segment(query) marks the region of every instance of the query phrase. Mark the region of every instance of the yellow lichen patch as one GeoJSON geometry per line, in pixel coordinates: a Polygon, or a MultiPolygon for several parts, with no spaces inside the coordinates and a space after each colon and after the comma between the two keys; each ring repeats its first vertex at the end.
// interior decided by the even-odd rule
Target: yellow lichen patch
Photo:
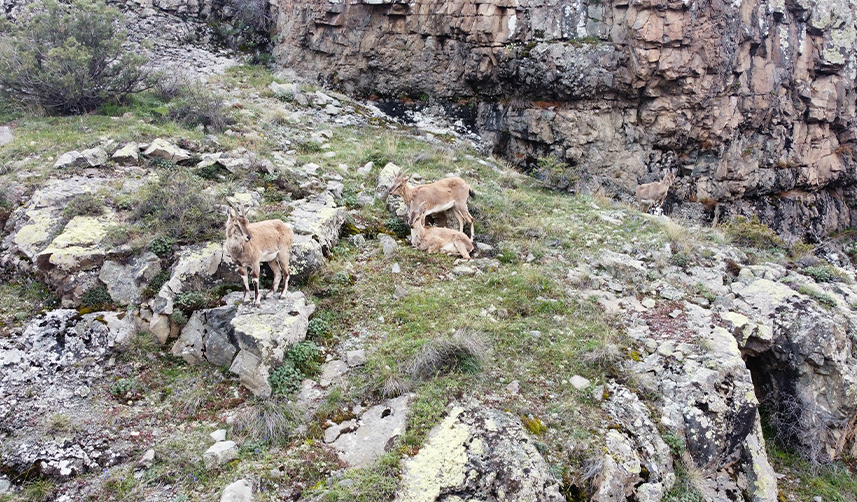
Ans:
{"type": "Polygon", "coordinates": [[[465,479],[467,458],[465,443],[470,435],[470,427],[457,421],[457,417],[464,411],[458,406],[433,430],[426,444],[416,456],[406,461],[402,478],[402,488],[396,500],[400,502],[433,502],[440,494],[442,488],[459,486],[465,479]]]}
{"type": "Polygon", "coordinates": [[[77,216],[68,223],[63,231],[50,245],[55,248],[64,248],[73,246],[88,247],[100,243],[107,234],[107,230],[110,225],[96,218],[88,216],[77,216]]]}
{"type": "Polygon", "coordinates": [[[26,254],[30,256],[34,254],[47,242],[50,237],[50,230],[51,224],[54,220],[51,216],[50,211],[44,209],[28,211],[26,214],[30,222],[19,230],[14,237],[15,244],[26,254]]]}

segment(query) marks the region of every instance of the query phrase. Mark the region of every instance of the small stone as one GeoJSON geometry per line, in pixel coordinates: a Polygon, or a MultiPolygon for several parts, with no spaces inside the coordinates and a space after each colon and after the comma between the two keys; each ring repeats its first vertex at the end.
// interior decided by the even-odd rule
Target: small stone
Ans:
{"type": "Polygon", "coordinates": [[[351,241],[354,246],[357,247],[361,247],[365,245],[366,241],[365,237],[361,234],[356,234],[351,237],[351,241]]]}
{"type": "Polygon", "coordinates": [[[210,469],[226,463],[238,457],[238,449],[236,443],[232,441],[222,441],[214,444],[203,454],[203,460],[206,468],[210,469]]]}
{"type": "Polygon", "coordinates": [[[400,285],[396,285],[393,295],[393,299],[397,300],[402,298],[406,296],[408,292],[407,289],[400,285]]]}
{"type": "Polygon", "coordinates": [[[492,252],[494,248],[490,245],[485,243],[480,242],[476,242],[473,244],[475,244],[478,250],[482,253],[487,253],[492,252]]]}
{"type": "Polygon", "coordinates": [[[96,148],[87,149],[80,152],[86,161],[89,167],[98,167],[107,163],[108,159],[108,154],[104,149],[99,147],[94,147],[96,148]]]}
{"type": "Polygon", "coordinates": [[[147,468],[153,464],[155,456],[155,452],[154,449],[148,449],[140,459],[138,460],[138,464],[143,466],[147,468]]]}
{"type": "Polygon", "coordinates": [[[2,478],[0,478],[0,494],[8,493],[10,491],[11,487],[11,483],[8,479],[2,478]]]}
{"type": "Polygon", "coordinates": [[[216,442],[225,441],[227,432],[226,429],[221,429],[210,433],[210,437],[216,442]]]}
{"type": "Polygon", "coordinates": [[[581,390],[589,386],[591,382],[583,376],[575,375],[570,378],[569,382],[572,386],[578,390],[581,390]]]}
{"type": "Polygon", "coordinates": [[[648,309],[654,308],[655,307],[657,303],[654,299],[650,298],[646,298],[641,301],[642,306],[648,309]]]}
{"type": "Polygon", "coordinates": [[[529,333],[532,337],[537,338],[541,336],[541,332],[537,330],[533,330],[529,331],[529,333]]]}
{"type": "Polygon", "coordinates": [[[513,394],[517,394],[519,392],[520,386],[519,382],[516,380],[514,380],[506,386],[506,390],[511,393],[513,394]]]}
{"type": "Polygon", "coordinates": [[[378,238],[381,242],[383,252],[386,257],[390,257],[397,251],[398,245],[394,239],[388,235],[383,234],[378,238]]]}
{"type": "Polygon", "coordinates": [[[674,309],[676,310],[671,311],[669,315],[670,317],[674,319],[679,317],[683,312],[683,311],[679,309],[674,309]]]}
{"type": "Polygon", "coordinates": [[[321,366],[321,374],[319,378],[319,384],[323,387],[327,387],[336,380],[338,379],[348,371],[348,365],[344,362],[340,360],[333,360],[321,366]]]}
{"type": "Polygon", "coordinates": [[[401,272],[401,269],[399,264],[398,263],[394,263],[391,268],[392,273],[397,274],[401,272]]]}
{"type": "Polygon", "coordinates": [[[57,169],[62,169],[70,167],[79,167],[86,164],[86,160],[79,151],[74,150],[65,153],[60,156],[54,164],[53,167],[57,169]]]}
{"type": "Polygon", "coordinates": [[[657,352],[664,357],[669,357],[674,354],[675,349],[675,345],[670,341],[665,341],[657,348],[657,352]]]}
{"type": "Polygon", "coordinates": [[[647,339],[645,342],[645,346],[646,350],[650,353],[654,353],[658,348],[658,342],[652,339],[647,339]]]}
{"type": "Polygon", "coordinates": [[[337,485],[343,488],[348,488],[354,485],[354,480],[350,479],[341,479],[343,480],[338,481],[337,485]]]}
{"type": "Polygon", "coordinates": [[[361,366],[366,363],[366,357],[364,348],[358,350],[348,351],[346,354],[346,360],[349,367],[361,366]]]}
{"type": "Polygon", "coordinates": [[[337,154],[336,152],[332,151],[327,151],[329,152],[325,152],[323,155],[324,158],[332,158],[336,156],[337,154]]]}
{"type": "Polygon", "coordinates": [[[453,268],[453,273],[457,275],[472,275],[476,274],[476,269],[472,267],[465,265],[458,265],[453,268]]]}
{"type": "Polygon", "coordinates": [[[252,502],[253,498],[253,490],[251,481],[245,479],[241,479],[227,486],[221,495],[220,502],[252,502]]]}
{"type": "Polygon", "coordinates": [[[374,162],[368,162],[368,163],[364,165],[364,166],[357,169],[357,173],[361,175],[366,175],[370,173],[374,167],[374,162]]]}
{"type": "Polygon", "coordinates": [[[134,142],[130,142],[117,150],[112,156],[112,161],[125,165],[130,165],[137,164],[139,157],[139,148],[138,144],[134,142]]]}
{"type": "Polygon", "coordinates": [[[76,395],[81,398],[85,398],[89,396],[91,391],[90,388],[85,385],[81,385],[75,389],[75,395],[76,395]]]}
{"type": "Polygon", "coordinates": [[[283,475],[282,471],[278,468],[274,468],[269,471],[269,477],[276,479],[283,477],[283,475]]]}

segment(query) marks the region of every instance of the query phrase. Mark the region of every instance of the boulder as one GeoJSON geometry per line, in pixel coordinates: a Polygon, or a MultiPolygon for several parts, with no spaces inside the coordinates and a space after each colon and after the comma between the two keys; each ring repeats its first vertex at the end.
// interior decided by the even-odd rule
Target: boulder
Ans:
{"type": "Polygon", "coordinates": [[[142,255],[133,257],[125,263],[113,260],[106,260],[100,269],[99,278],[106,286],[113,301],[120,305],[138,304],[142,293],[146,286],[161,270],[159,257],[148,251],[142,255]]]}
{"type": "Polygon", "coordinates": [[[550,473],[547,465],[518,419],[510,414],[481,406],[468,411],[458,405],[450,410],[448,416],[431,430],[425,443],[416,455],[402,462],[401,486],[395,500],[397,502],[450,500],[448,494],[454,494],[458,500],[481,499],[485,493],[503,494],[503,499],[538,502],[561,502],[566,499],[559,492],[559,483],[550,473]]]}
{"type": "Polygon", "coordinates": [[[182,249],[177,253],[176,262],[172,269],[170,278],[160,289],[157,296],[151,302],[153,313],[169,315],[173,310],[173,302],[176,295],[184,291],[198,291],[225,282],[239,282],[240,278],[235,267],[224,253],[222,242],[212,242],[188,246],[182,249]]]}
{"type": "Polygon", "coordinates": [[[296,234],[309,235],[320,244],[326,253],[338,242],[340,229],[346,218],[347,212],[345,208],[337,206],[333,197],[328,193],[322,193],[314,196],[296,201],[291,204],[293,210],[289,215],[287,221],[296,234]]]}
{"type": "Polygon", "coordinates": [[[195,311],[181,331],[181,335],[172,347],[172,354],[183,359],[190,364],[201,364],[205,362],[218,366],[227,367],[231,365],[238,348],[234,342],[234,330],[230,324],[237,311],[235,305],[227,305],[222,307],[195,311]]]}
{"type": "Polygon", "coordinates": [[[90,167],[98,167],[107,163],[108,159],[108,154],[102,147],[96,147],[95,148],[87,149],[80,152],[86,162],[86,165],[90,167]]]}
{"type": "Polygon", "coordinates": [[[156,138],[143,153],[146,156],[152,158],[158,158],[178,163],[187,160],[191,158],[191,153],[161,138],[156,138]]]}
{"type": "Polygon", "coordinates": [[[609,274],[620,281],[627,282],[638,282],[645,279],[647,270],[642,261],[637,260],[626,254],[614,252],[606,249],[601,251],[600,255],[595,266],[602,268],[609,274]]]}
{"type": "Polygon", "coordinates": [[[386,200],[392,187],[394,180],[401,172],[401,168],[393,163],[387,163],[379,174],[375,189],[375,197],[382,200],[386,200]]]}
{"type": "Polygon", "coordinates": [[[257,396],[266,398],[270,396],[271,390],[268,380],[269,370],[281,366],[285,354],[291,346],[305,339],[310,315],[315,311],[315,304],[307,304],[305,296],[300,292],[288,292],[278,298],[268,298],[262,301],[261,306],[240,305],[230,323],[234,331],[235,342],[239,350],[230,367],[230,371],[238,375],[241,382],[257,396]]]}
{"type": "Polygon", "coordinates": [[[139,145],[135,142],[129,142],[115,151],[112,156],[112,160],[117,163],[124,165],[136,165],[139,160],[139,145]]]}
{"type": "Polygon", "coordinates": [[[73,167],[82,167],[87,165],[87,160],[78,150],[72,150],[61,155],[55,162],[53,166],[56,169],[63,169],[73,167]]]}

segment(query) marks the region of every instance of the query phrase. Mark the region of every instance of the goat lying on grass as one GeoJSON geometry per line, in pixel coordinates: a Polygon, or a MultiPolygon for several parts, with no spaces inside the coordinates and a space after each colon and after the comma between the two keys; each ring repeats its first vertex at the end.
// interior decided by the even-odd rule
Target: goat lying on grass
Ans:
{"type": "Polygon", "coordinates": [[[668,172],[660,182],[654,182],[641,185],[636,189],[636,200],[642,212],[644,205],[647,205],[644,212],[648,212],[653,207],[661,208],[666,198],[669,189],[675,180],[675,176],[672,172],[668,172]]]}
{"type": "Polygon", "coordinates": [[[428,215],[452,209],[459,222],[459,232],[463,232],[465,222],[470,223],[470,239],[474,236],[473,218],[470,214],[467,205],[468,196],[476,196],[469,185],[462,179],[458,177],[449,177],[430,184],[417,186],[413,188],[407,185],[411,175],[398,174],[394,181],[389,193],[401,195],[408,207],[419,207],[424,204],[424,214],[428,215]]]}
{"type": "Polygon", "coordinates": [[[246,302],[249,291],[247,268],[252,270],[254,290],[254,304],[259,305],[261,301],[259,287],[260,262],[267,262],[274,274],[272,293],[276,294],[281,277],[285,276],[282,292],[286,292],[290,276],[289,269],[290,254],[293,241],[293,231],[287,224],[278,219],[249,223],[246,208],[239,210],[230,207],[227,220],[225,250],[238,267],[244,284],[244,301],[246,302]]]}
{"type": "Polygon", "coordinates": [[[426,214],[426,202],[422,202],[415,209],[412,203],[410,207],[408,222],[412,229],[411,235],[412,243],[416,248],[425,250],[432,253],[440,252],[452,255],[459,255],[465,259],[470,259],[474,246],[472,240],[463,232],[443,227],[424,227],[424,221],[426,214]]]}

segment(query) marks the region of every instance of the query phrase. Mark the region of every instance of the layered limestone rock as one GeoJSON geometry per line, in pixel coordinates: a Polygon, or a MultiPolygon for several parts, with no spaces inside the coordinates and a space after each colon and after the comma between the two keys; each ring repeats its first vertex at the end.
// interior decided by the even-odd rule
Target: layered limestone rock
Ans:
{"type": "Polygon", "coordinates": [[[638,184],[659,179],[667,168],[679,173],[672,200],[687,203],[700,200],[709,210],[720,204],[720,212],[759,213],[765,221],[790,238],[819,236],[852,225],[850,208],[855,205],[854,133],[857,2],[807,0],[700,3],[671,0],[632,2],[626,0],[557,2],[542,0],[416,0],[411,2],[284,0],[279,1],[279,44],[275,53],[282,64],[355,94],[424,97],[441,104],[468,98],[470,112],[463,115],[495,149],[525,165],[552,154],[621,195],[630,195],[638,184]]]}

